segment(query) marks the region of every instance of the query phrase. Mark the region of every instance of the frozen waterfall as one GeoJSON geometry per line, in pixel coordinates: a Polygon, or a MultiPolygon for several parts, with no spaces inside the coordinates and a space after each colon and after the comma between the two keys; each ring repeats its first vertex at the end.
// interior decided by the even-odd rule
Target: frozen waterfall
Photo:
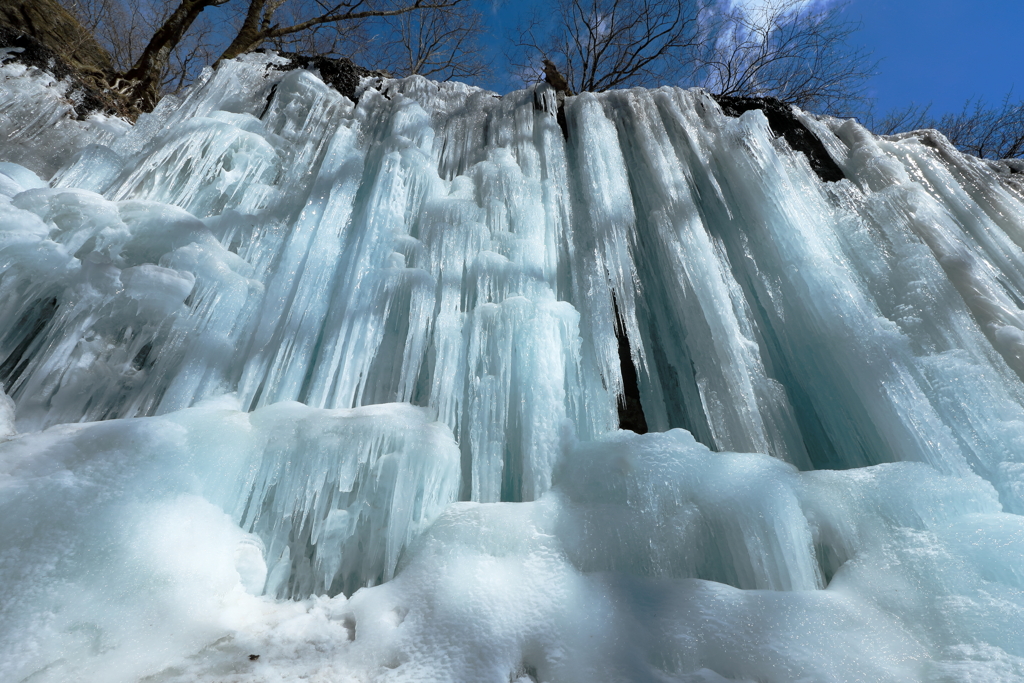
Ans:
{"type": "Polygon", "coordinates": [[[8,61],[0,71],[0,680],[21,682],[432,681],[515,683],[792,681],[1024,681],[1024,185],[989,162],[962,155],[933,131],[880,139],[855,123],[793,112],[843,179],[825,182],[756,109],[733,117],[699,89],[626,90],[561,98],[545,84],[505,95],[422,79],[364,79],[355,103],[275,55],[250,55],[208,71],[183,99],[168,98],[133,125],[100,116],[74,121],[65,87],[40,71],[8,61]]]}

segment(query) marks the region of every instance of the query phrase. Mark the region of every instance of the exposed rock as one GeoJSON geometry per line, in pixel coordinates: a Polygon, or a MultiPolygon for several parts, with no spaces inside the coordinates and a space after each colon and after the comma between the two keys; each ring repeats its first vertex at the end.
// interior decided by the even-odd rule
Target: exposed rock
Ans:
{"type": "Polygon", "coordinates": [[[1024,159],[1018,158],[1008,158],[1010,159],[992,160],[986,160],[991,169],[998,175],[1004,176],[1024,174],[1024,159]]]}
{"type": "Polygon", "coordinates": [[[984,160],[988,166],[1005,186],[1013,190],[1019,196],[1024,200],[1024,159],[1018,158],[1010,158],[1012,159],[992,160],[984,160]]]}
{"type": "Polygon", "coordinates": [[[569,88],[567,80],[559,71],[556,65],[546,58],[543,61],[545,80],[555,92],[557,100],[556,118],[564,137],[568,140],[568,133],[567,120],[564,111],[564,102],[566,97],[573,94],[569,88]]]}
{"type": "Polygon", "coordinates": [[[68,12],[52,0],[0,0],[0,48],[15,48],[7,53],[7,59],[37,68],[68,84],[67,95],[80,121],[96,111],[132,118],[136,114],[122,96],[112,90],[110,84],[115,77],[110,56],[87,30],[68,12]]]}
{"type": "Polygon", "coordinates": [[[881,137],[885,139],[897,141],[909,139],[915,139],[924,145],[932,148],[948,163],[955,155],[960,154],[975,159],[976,163],[994,173],[1001,183],[1024,201],[1024,158],[1010,158],[997,160],[981,158],[959,149],[949,141],[941,131],[934,129],[918,129],[881,137]]]}
{"type": "Polygon", "coordinates": [[[812,168],[822,181],[833,182],[842,180],[845,176],[819,139],[806,129],[793,112],[791,105],[775,98],[753,98],[722,96],[713,96],[726,115],[736,117],[749,110],[758,109],[762,111],[775,135],[784,137],[792,149],[804,153],[812,168]]]}
{"type": "Polygon", "coordinates": [[[113,64],[110,56],[88,29],[82,26],[75,17],[54,0],[0,0],[0,25],[4,25],[31,36],[43,46],[59,56],[68,66],[81,72],[107,76],[113,72],[113,64]]]}
{"type": "Polygon", "coordinates": [[[71,101],[78,119],[82,120],[97,111],[112,114],[124,115],[123,103],[102,88],[105,81],[105,76],[82,72],[70,65],[57,54],[31,36],[19,30],[0,23],[0,48],[14,48],[18,50],[8,54],[8,59],[37,68],[50,74],[57,80],[69,82],[67,97],[71,101]]]}
{"type": "Polygon", "coordinates": [[[362,78],[367,77],[390,78],[390,74],[381,70],[371,70],[356,64],[347,58],[333,58],[322,56],[313,56],[287,52],[277,52],[280,56],[290,60],[290,64],[273,67],[282,70],[289,70],[298,68],[319,71],[322,80],[341,94],[354,101],[358,100],[356,92],[362,78]]]}
{"type": "Polygon", "coordinates": [[[556,91],[571,95],[567,80],[559,71],[556,65],[548,59],[544,59],[543,63],[545,78],[546,82],[550,84],[556,91]]]}

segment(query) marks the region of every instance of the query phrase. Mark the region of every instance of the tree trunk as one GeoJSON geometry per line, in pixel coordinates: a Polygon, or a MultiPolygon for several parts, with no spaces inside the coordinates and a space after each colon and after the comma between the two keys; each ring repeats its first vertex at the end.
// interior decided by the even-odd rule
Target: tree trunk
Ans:
{"type": "Polygon", "coordinates": [[[250,0],[250,2],[245,19],[237,34],[217,61],[219,62],[226,59],[231,59],[255,49],[263,41],[262,20],[263,11],[267,0],[250,0]]]}
{"type": "Polygon", "coordinates": [[[159,99],[160,82],[171,53],[201,12],[208,7],[222,4],[228,0],[181,0],[180,4],[171,15],[155,33],[140,57],[124,77],[133,83],[131,94],[142,111],[151,111],[159,99]]]}

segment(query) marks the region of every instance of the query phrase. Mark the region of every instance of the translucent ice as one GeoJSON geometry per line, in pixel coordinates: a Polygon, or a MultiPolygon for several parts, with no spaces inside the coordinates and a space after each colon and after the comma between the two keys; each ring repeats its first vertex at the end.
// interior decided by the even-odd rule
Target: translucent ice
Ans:
{"type": "MultiPolygon", "coordinates": [[[[564,443],[553,489],[533,503],[451,504],[403,557],[396,579],[353,595],[282,602],[252,595],[266,574],[262,539],[242,532],[219,508],[193,492],[230,485],[240,426],[275,430],[288,413],[331,424],[321,412],[287,403],[275,416],[262,409],[251,416],[210,406],[158,418],[60,428],[0,446],[7,476],[22,483],[5,491],[7,525],[5,562],[4,675],[15,680],[110,680],[217,681],[227,670],[256,681],[302,680],[325,675],[376,680],[674,680],[851,681],[1018,680],[1024,673],[1024,575],[1019,571],[1024,532],[1019,516],[1002,513],[994,490],[980,479],[960,480],[920,463],[894,463],[852,470],[803,472],[768,456],[711,452],[682,430],[644,436],[620,434],[596,443],[564,443]],[[33,495],[61,500],[43,513],[28,502],[33,495]],[[190,455],[187,443],[202,443],[203,464],[190,455]],[[140,451],[151,456],[126,464],[126,457],[140,451]]],[[[310,447],[301,439],[293,457],[310,447]]]]}
{"type": "Polygon", "coordinates": [[[0,605],[0,642],[5,643],[0,673],[4,680],[18,680],[45,669],[59,679],[99,680],[105,666],[112,681],[166,663],[201,644],[223,624],[223,613],[242,593],[307,596],[313,593],[348,591],[390,579],[404,548],[457,496],[459,450],[446,427],[430,421],[424,410],[406,405],[386,405],[350,410],[322,410],[285,402],[247,414],[229,409],[223,400],[163,417],[64,426],[0,441],[0,561],[6,593],[0,605]],[[150,648],[154,638],[163,641],[161,648],[150,648]]]}
{"type": "Polygon", "coordinates": [[[627,90],[559,99],[543,84],[500,97],[462,84],[366,79],[355,103],[275,55],[250,55],[207,71],[183,99],[168,98],[133,125],[109,119],[71,120],[60,82],[14,63],[0,68],[0,679],[22,681],[386,680],[391,681],[1024,681],[1024,196],[990,165],[960,154],[934,131],[880,139],[853,122],[793,114],[822,144],[846,178],[824,183],[756,109],[732,119],[701,90],[627,90]],[[641,410],[650,435],[618,431],[630,410],[641,410]]]}

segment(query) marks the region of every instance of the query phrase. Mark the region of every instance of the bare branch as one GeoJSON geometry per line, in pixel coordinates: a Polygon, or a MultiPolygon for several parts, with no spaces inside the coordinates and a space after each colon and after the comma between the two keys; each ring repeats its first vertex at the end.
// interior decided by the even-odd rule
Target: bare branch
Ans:
{"type": "MultiPolygon", "coordinates": [[[[111,54],[114,70],[122,75],[121,82],[135,84],[125,89],[126,97],[141,97],[143,108],[154,103],[162,93],[180,90],[205,66],[210,63],[212,46],[218,39],[212,23],[204,19],[202,9],[189,21],[181,22],[181,9],[184,4],[179,0],[62,0],[65,6],[77,16],[83,25],[92,30],[98,41],[111,54]],[[145,68],[128,77],[127,72],[142,63],[145,68]],[[176,24],[179,33],[167,32],[168,27],[176,24]],[[153,43],[161,34],[165,39],[154,47],[153,43]]],[[[224,4],[229,0],[215,0],[204,4],[203,9],[224,4]]]]}
{"type": "Polygon", "coordinates": [[[1006,94],[998,105],[991,106],[981,98],[967,100],[959,112],[948,113],[936,118],[928,113],[932,105],[922,106],[912,104],[891,110],[877,120],[871,112],[865,117],[865,125],[878,134],[888,135],[920,129],[936,129],[945,135],[952,144],[962,151],[982,158],[997,159],[1024,158],[1024,101],[1014,99],[1011,92],[1006,94]]]}
{"type": "Polygon", "coordinates": [[[489,73],[490,66],[479,38],[484,34],[485,28],[481,14],[466,4],[427,12],[409,13],[388,19],[374,25],[378,30],[375,48],[367,56],[373,64],[396,75],[408,75],[417,74],[443,80],[477,78],[489,73]]]}
{"type": "Polygon", "coordinates": [[[753,14],[739,9],[723,14],[705,43],[700,62],[701,84],[717,94],[752,97],[772,96],[801,107],[838,115],[847,114],[865,102],[864,85],[878,67],[868,51],[850,45],[850,38],[859,28],[859,24],[843,18],[844,5],[809,5],[801,0],[767,0],[753,14]]]}
{"type": "Polygon", "coordinates": [[[700,43],[702,21],[710,6],[702,0],[556,0],[553,6],[538,10],[520,26],[511,58],[516,67],[531,74],[539,72],[538,66],[541,56],[560,65],[574,91],[600,91],[617,87],[674,83],[692,72],[692,55],[700,43]]]}
{"type": "Polygon", "coordinates": [[[288,1],[249,0],[247,14],[236,36],[221,55],[220,59],[230,59],[259,47],[266,42],[315,29],[326,24],[350,23],[373,18],[394,17],[410,13],[452,8],[469,0],[419,0],[395,6],[379,6],[371,4],[368,0],[346,0],[330,4],[317,0],[318,13],[311,16],[298,15],[294,23],[283,25],[271,24],[271,16],[288,1]]]}
{"type": "Polygon", "coordinates": [[[882,135],[890,135],[902,132],[935,127],[935,123],[930,114],[931,104],[921,105],[911,103],[905,106],[893,109],[887,112],[880,119],[875,119],[874,113],[870,112],[864,117],[867,126],[873,131],[882,135]]]}

